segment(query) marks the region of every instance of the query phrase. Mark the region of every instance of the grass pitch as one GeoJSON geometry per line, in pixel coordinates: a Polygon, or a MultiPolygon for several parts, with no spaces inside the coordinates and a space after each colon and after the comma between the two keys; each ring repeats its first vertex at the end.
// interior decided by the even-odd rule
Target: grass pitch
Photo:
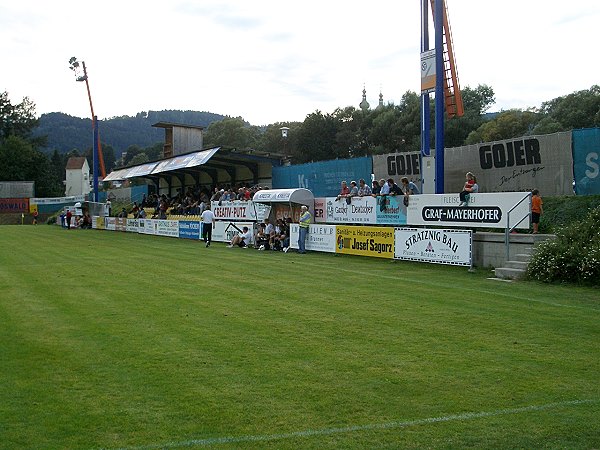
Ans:
{"type": "Polygon", "coordinates": [[[226,248],[216,242],[208,249],[198,242],[131,234],[85,230],[67,231],[54,226],[4,226],[0,230],[0,448],[234,448],[599,448],[600,440],[600,293],[597,289],[527,283],[504,283],[485,279],[490,273],[482,268],[475,275],[462,268],[323,254],[298,255],[226,248]]]}

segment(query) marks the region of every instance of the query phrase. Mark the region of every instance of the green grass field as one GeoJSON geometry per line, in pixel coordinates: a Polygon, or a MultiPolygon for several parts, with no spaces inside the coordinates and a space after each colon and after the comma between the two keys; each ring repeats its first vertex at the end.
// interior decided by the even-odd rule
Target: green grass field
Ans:
{"type": "Polygon", "coordinates": [[[487,270],[469,273],[463,268],[324,254],[299,255],[226,248],[218,242],[208,249],[198,242],[93,230],[63,230],[55,226],[5,226],[0,229],[0,449],[191,448],[477,448],[600,448],[600,291],[592,288],[492,281],[487,270]]]}

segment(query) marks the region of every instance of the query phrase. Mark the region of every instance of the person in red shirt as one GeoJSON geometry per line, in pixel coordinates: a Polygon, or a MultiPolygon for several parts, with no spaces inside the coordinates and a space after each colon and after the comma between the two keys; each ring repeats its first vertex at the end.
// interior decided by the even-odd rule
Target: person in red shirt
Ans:
{"type": "Polygon", "coordinates": [[[533,234],[538,234],[539,230],[539,223],[540,217],[543,212],[543,202],[538,190],[535,188],[532,192],[531,207],[531,213],[532,217],[531,217],[533,229],[533,234]]]}

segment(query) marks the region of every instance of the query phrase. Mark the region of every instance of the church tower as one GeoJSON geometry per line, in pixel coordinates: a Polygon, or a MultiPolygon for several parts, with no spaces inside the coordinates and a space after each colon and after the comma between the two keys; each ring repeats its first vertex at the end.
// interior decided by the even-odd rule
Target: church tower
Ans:
{"type": "Polygon", "coordinates": [[[366,89],[363,85],[362,98],[362,100],[360,104],[359,105],[360,108],[365,112],[369,110],[370,106],[367,100],[366,99],[366,89]]]}

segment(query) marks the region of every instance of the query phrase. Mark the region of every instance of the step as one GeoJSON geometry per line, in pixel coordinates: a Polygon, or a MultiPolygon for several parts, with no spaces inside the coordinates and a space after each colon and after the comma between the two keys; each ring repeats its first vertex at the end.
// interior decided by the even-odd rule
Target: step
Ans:
{"type": "Polygon", "coordinates": [[[496,277],[506,279],[522,279],[525,275],[525,270],[521,269],[503,267],[501,268],[496,268],[495,273],[496,277]]]}
{"type": "Polygon", "coordinates": [[[515,260],[505,261],[503,268],[510,268],[526,270],[528,265],[528,262],[524,261],[515,260]]]}
{"type": "Polygon", "coordinates": [[[532,255],[531,254],[521,253],[519,254],[517,254],[513,255],[513,261],[525,262],[526,263],[530,261],[532,255]]]}

